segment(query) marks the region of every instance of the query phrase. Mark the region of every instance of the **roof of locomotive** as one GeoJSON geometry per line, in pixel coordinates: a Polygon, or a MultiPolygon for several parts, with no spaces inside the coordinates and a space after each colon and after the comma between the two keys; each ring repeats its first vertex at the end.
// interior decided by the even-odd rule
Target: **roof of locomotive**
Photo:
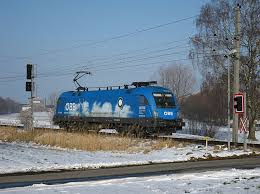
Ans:
{"type": "Polygon", "coordinates": [[[110,89],[110,87],[107,87],[107,89],[94,90],[86,91],[70,91],[64,92],[59,96],[62,97],[67,97],[74,96],[78,94],[82,95],[89,94],[100,93],[104,94],[109,93],[118,93],[118,92],[122,93],[126,93],[131,94],[129,93],[136,94],[150,94],[154,92],[170,93],[171,92],[169,89],[159,86],[147,86],[143,87],[127,88],[125,88],[110,89]]]}

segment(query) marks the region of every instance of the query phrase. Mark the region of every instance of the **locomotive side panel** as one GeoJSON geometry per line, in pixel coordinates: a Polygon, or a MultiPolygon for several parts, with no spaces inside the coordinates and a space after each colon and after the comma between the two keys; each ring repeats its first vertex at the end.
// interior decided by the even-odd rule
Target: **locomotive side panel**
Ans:
{"type": "Polygon", "coordinates": [[[57,105],[56,114],[60,116],[67,116],[90,117],[107,117],[130,118],[138,118],[139,102],[139,96],[127,93],[122,90],[113,90],[111,91],[100,91],[92,92],[70,93],[66,93],[62,94],[58,101],[57,105]]]}

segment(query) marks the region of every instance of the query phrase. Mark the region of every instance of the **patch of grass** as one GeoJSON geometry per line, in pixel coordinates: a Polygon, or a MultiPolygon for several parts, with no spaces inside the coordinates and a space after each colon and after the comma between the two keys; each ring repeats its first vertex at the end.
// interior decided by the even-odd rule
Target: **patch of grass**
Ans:
{"type": "Polygon", "coordinates": [[[165,148],[178,147],[182,147],[185,145],[183,143],[175,142],[169,139],[163,140],[149,140],[133,138],[128,137],[112,136],[106,136],[98,134],[87,133],[79,132],[73,132],[57,131],[45,129],[39,129],[32,131],[27,131],[11,127],[0,127],[0,140],[10,142],[15,142],[13,141],[22,142],[33,142],[42,145],[54,146],[57,147],[90,151],[126,151],[131,153],[136,152],[143,152],[144,154],[148,153],[153,150],[159,150],[165,148]]]}
{"type": "Polygon", "coordinates": [[[110,137],[102,136],[97,134],[77,133],[58,132],[54,133],[53,132],[49,132],[41,135],[35,138],[35,142],[40,144],[53,146],[57,146],[65,148],[76,149],[91,151],[111,151],[115,150],[119,151],[126,150],[131,146],[133,140],[129,138],[121,137],[116,137],[108,136],[110,137]]]}
{"type": "Polygon", "coordinates": [[[29,142],[37,136],[38,132],[34,131],[25,131],[18,129],[17,129],[10,127],[1,127],[0,130],[0,140],[10,142],[16,141],[29,142]]]}
{"type": "Polygon", "coordinates": [[[175,141],[171,139],[160,139],[156,141],[155,142],[152,146],[152,150],[159,150],[165,148],[181,148],[187,146],[186,143],[175,141]]]}
{"type": "Polygon", "coordinates": [[[214,151],[215,153],[223,151],[226,147],[227,149],[226,145],[214,145],[213,149],[213,153],[214,151]]]}
{"type": "Polygon", "coordinates": [[[251,147],[252,151],[255,152],[260,152],[260,148],[251,147]]]}
{"type": "Polygon", "coordinates": [[[11,142],[15,141],[24,142],[32,142],[43,145],[55,146],[63,148],[75,149],[91,151],[108,151],[108,150],[112,151],[116,150],[119,151],[124,150],[128,150],[128,148],[138,144],[137,140],[125,137],[103,136],[98,134],[94,134],[75,132],[71,133],[62,131],[58,131],[39,129],[33,131],[29,131],[21,130],[9,127],[0,127],[0,140],[11,142]]]}

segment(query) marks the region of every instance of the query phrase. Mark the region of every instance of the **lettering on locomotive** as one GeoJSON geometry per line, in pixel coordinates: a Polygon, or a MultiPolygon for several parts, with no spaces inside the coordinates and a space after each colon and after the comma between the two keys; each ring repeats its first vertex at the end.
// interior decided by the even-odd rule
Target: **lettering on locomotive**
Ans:
{"type": "Polygon", "coordinates": [[[165,111],[164,114],[166,116],[173,116],[173,112],[171,112],[165,111]]]}

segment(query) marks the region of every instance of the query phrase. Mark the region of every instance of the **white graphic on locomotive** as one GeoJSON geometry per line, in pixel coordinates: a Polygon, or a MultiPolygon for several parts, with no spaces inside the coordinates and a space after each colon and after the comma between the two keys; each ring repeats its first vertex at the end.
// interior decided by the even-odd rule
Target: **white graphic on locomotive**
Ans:
{"type": "Polygon", "coordinates": [[[89,102],[85,101],[82,103],[66,103],[64,109],[69,115],[78,116],[78,115],[94,117],[124,117],[124,118],[128,117],[132,114],[131,107],[128,105],[121,106],[121,108],[120,108],[117,103],[115,106],[114,111],[113,110],[112,104],[108,102],[103,103],[103,104],[95,102],[94,103],[92,109],[90,110],[89,102]]]}

